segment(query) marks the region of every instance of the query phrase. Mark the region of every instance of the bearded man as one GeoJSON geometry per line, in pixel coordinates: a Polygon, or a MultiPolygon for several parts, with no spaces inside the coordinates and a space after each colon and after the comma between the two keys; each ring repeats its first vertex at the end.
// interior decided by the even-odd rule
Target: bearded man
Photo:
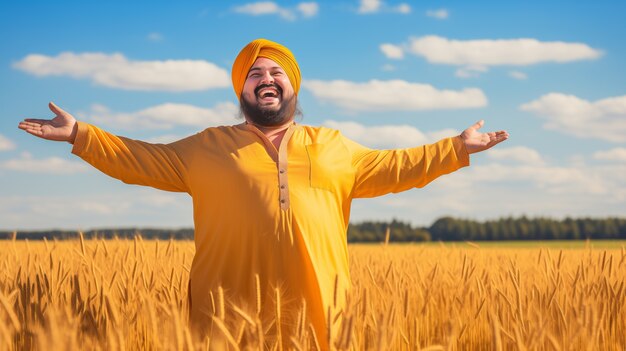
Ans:
{"type": "Polygon", "coordinates": [[[508,138],[506,131],[480,133],[481,121],[467,129],[459,136],[444,139],[434,144],[399,150],[372,150],[347,139],[338,131],[327,128],[306,126],[295,123],[301,74],[294,56],[286,47],[266,39],[256,39],[243,48],[232,66],[232,80],[245,122],[237,125],[208,128],[197,134],[169,144],[153,144],[112,135],[92,125],[79,121],[52,103],[49,107],[56,116],[50,120],[26,119],[18,127],[43,139],[68,141],[73,144],[72,152],[103,172],[126,183],[150,186],[163,190],[189,193],[193,200],[196,253],[191,266],[189,291],[191,323],[200,334],[216,335],[212,324],[218,294],[242,311],[256,312],[262,322],[286,341],[304,315],[321,348],[329,348],[327,332],[334,316],[330,311],[340,311],[345,305],[345,292],[351,288],[346,235],[352,199],[378,196],[424,186],[436,178],[469,164],[469,154],[485,150],[508,138]]]}

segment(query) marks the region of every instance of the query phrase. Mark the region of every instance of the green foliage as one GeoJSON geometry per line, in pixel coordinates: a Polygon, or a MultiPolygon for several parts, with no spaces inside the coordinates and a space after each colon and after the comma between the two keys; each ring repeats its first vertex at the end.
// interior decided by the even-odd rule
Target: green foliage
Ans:
{"type": "Polygon", "coordinates": [[[574,239],[626,239],[626,218],[616,218],[612,217],[601,219],[583,218],[577,219],[567,218],[563,220],[557,220],[543,217],[532,219],[524,217],[514,218],[509,217],[483,222],[447,217],[441,218],[434,222],[428,230],[431,234],[433,240],[448,241],[457,241],[466,240],[470,241],[493,240],[551,240],[574,239]]]}
{"type": "MultiPolygon", "coordinates": [[[[379,222],[367,221],[349,225],[347,236],[348,242],[385,242],[387,229],[389,227],[389,242],[457,241],[516,240],[567,240],[590,239],[626,239],[626,218],[611,217],[600,219],[586,218],[558,220],[540,217],[532,219],[523,216],[519,218],[508,217],[481,222],[472,220],[449,217],[443,217],[435,221],[429,228],[417,227],[394,219],[390,222],[379,222]]],[[[110,239],[115,237],[124,238],[132,238],[140,233],[143,239],[178,240],[193,240],[193,229],[147,229],[127,228],[125,229],[101,229],[84,232],[84,237],[110,239]]],[[[49,240],[78,239],[78,231],[55,231],[16,232],[15,239],[43,240],[45,238],[49,240]]],[[[0,239],[13,239],[14,232],[0,231],[0,239]]]]}
{"type": "MultiPolygon", "coordinates": [[[[122,228],[120,229],[100,229],[87,231],[83,232],[84,238],[89,239],[133,238],[138,235],[145,239],[154,239],[167,240],[171,239],[178,240],[193,240],[193,229],[180,229],[176,230],[170,229],[154,229],[122,228]]],[[[45,239],[49,240],[58,239],[56,240],[78,239],[80,234],[76,231],[62,230],[49,230],[47,231],[32,231],[6,232],[0,231],[0,239],[12,239],[14,233],[17,240],[23,239],[34,240],[41,240],[45,239]]]]}
{"type": "Polygon", "coordinates": [[[430,233],[425,228],[413,228],[410,224],[398,221],[394,219],[390,222],[372,222],[368,221],[357,224],[350,224],[348,230],[348,242],[384,242],[385,240],[387,228],[389,228],[390,235],[389,240],[391,242],[410,242],[431,241],[430,233]]]}

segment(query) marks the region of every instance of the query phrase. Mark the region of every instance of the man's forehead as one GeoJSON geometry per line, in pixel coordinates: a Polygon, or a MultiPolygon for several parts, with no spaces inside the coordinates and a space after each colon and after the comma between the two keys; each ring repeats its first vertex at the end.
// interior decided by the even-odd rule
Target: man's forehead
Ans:
{"type": "Polygon", "coordinates": [[[271,69],[271,70],[276,69],[284,70],[278,63],[268,58],[263,57],[259,57],[254,63],[249,70],[249,71],[266,69],[266,70],[271,69]]]}

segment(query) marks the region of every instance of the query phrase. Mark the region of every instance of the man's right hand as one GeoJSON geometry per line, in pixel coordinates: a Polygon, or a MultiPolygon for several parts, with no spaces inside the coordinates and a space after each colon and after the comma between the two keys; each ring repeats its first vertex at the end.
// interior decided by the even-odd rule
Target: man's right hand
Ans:
{"type": "Polygon", "coordinates": [[[78,127],[76,119],[71,115],[57,106],[51,101],[49,105],[50,110],[55,114],[55,117],[49,120],[41,119],[26,119],[18,124],[18,128],[38,137],[48,140],[61,141],[66,141],[73,144],[76,137],[77,129],[78,127]]]}

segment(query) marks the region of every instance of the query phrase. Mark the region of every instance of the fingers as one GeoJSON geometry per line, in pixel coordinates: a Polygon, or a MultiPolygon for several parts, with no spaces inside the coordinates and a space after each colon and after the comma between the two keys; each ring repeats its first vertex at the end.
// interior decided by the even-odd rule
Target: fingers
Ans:
{"type": "Polygon", "coordinates": [[[28,118],[21,122],[20,123],[20,124],[25,123],[37,124],[41,125],[50,123],[50,120],[42,119],[34,119],[28,118]]]}
{"type": "Polygon", "coordinates": [[[499,143],[508,139],[509,135],[506,131],[499,131],[495,132],[490,132],[477,134],[480,136],[477,140],[477,151],[482,151],[491,148],[499,143]]]}
{"type": "Polygon", "coordinates": [[[23,130],[31,134],[42,137],[43,133],[42,126],[50,124],[50,121],[46,120],[36,119],[25,119],[25,120],[21,122],[18,124],[18,128],[23,130]]]}
{"type": "MultiPolygon", "coordinates": [[[[461,137],[465,140],[469,138],[476,138],[476,131],[482,127],[484,123],[484,120],[480,120],[474,124],[466,129],[461,133],[461,137]]],[[[478,134],[478,138],[482,139],[484,136],[479,133],[478,134]]]]}
{"type": "Polygon", "coordinates": [[[32,129],[25,129],[26,132],[32,135],[39,137],[43,137],[43,131],[40,129],[30,130],[32,129]]]}
{"type": "Polygon", "coordinates": [[[509,136],[508,132],[504,131],[488,132],[482,133],[475,131],[483,126],[484,121],[480,120],[461,134],[461,138],[462,138],[467,150],[469,154],[480,152],[488,149],[503,141],[507,140],[509,136]]]}
{"type": "Polygon", "coordinates": [[[20,122],[22,123],[19,123],[18,128],[23,130],[29,133],[30,134],[41,137],[43,135],[42,126],[41,124],[24,122],[20,122]]]}
{"type": "Polygon", "coordinates": [[[54,113],[57,115],[62,115],[67,113],[62,109],[56,105],[53,102],[49,102],[49,109],[54,113]]]}
{"type": "Polygon", "coordinates": [[[495,139],[498,139],[508,137],[508,132],[504,131],[497,131],[493,132],[490,132],[482,133],[488,135],[488,136],[491,140],[495,139]]]}
{"type": "Polygon", "coordinates": [[[496,140],[501,141],[508,139],[509,135],[508,132],[504,131],[497,131],[496,133],[495,131],[495,136],[496,140]]]}
{"type": "Polygon", "coordinates": [[[489,133],[490,140],[489,145],[489,147],[493,146],[503,141],[507,140],[509,136],[508,132],[504,131],[499,131],[495,132],[489,133]]]}
{"type": "Polygon", "coordinates": [[[476,130],[480,129],[484,124],[484,120],[479,120],[479,121],[475,123],[475,124],[470,127],[471,129],[476,130]]]}
{"type": "Polygon", "coordinates": [[[42,129],[42,126],[50,122],[46,120],[34,119],[26,119],[18,124],[18,128],[32,135],[42,138],[44,137],[44,133],[42,129]]]}

